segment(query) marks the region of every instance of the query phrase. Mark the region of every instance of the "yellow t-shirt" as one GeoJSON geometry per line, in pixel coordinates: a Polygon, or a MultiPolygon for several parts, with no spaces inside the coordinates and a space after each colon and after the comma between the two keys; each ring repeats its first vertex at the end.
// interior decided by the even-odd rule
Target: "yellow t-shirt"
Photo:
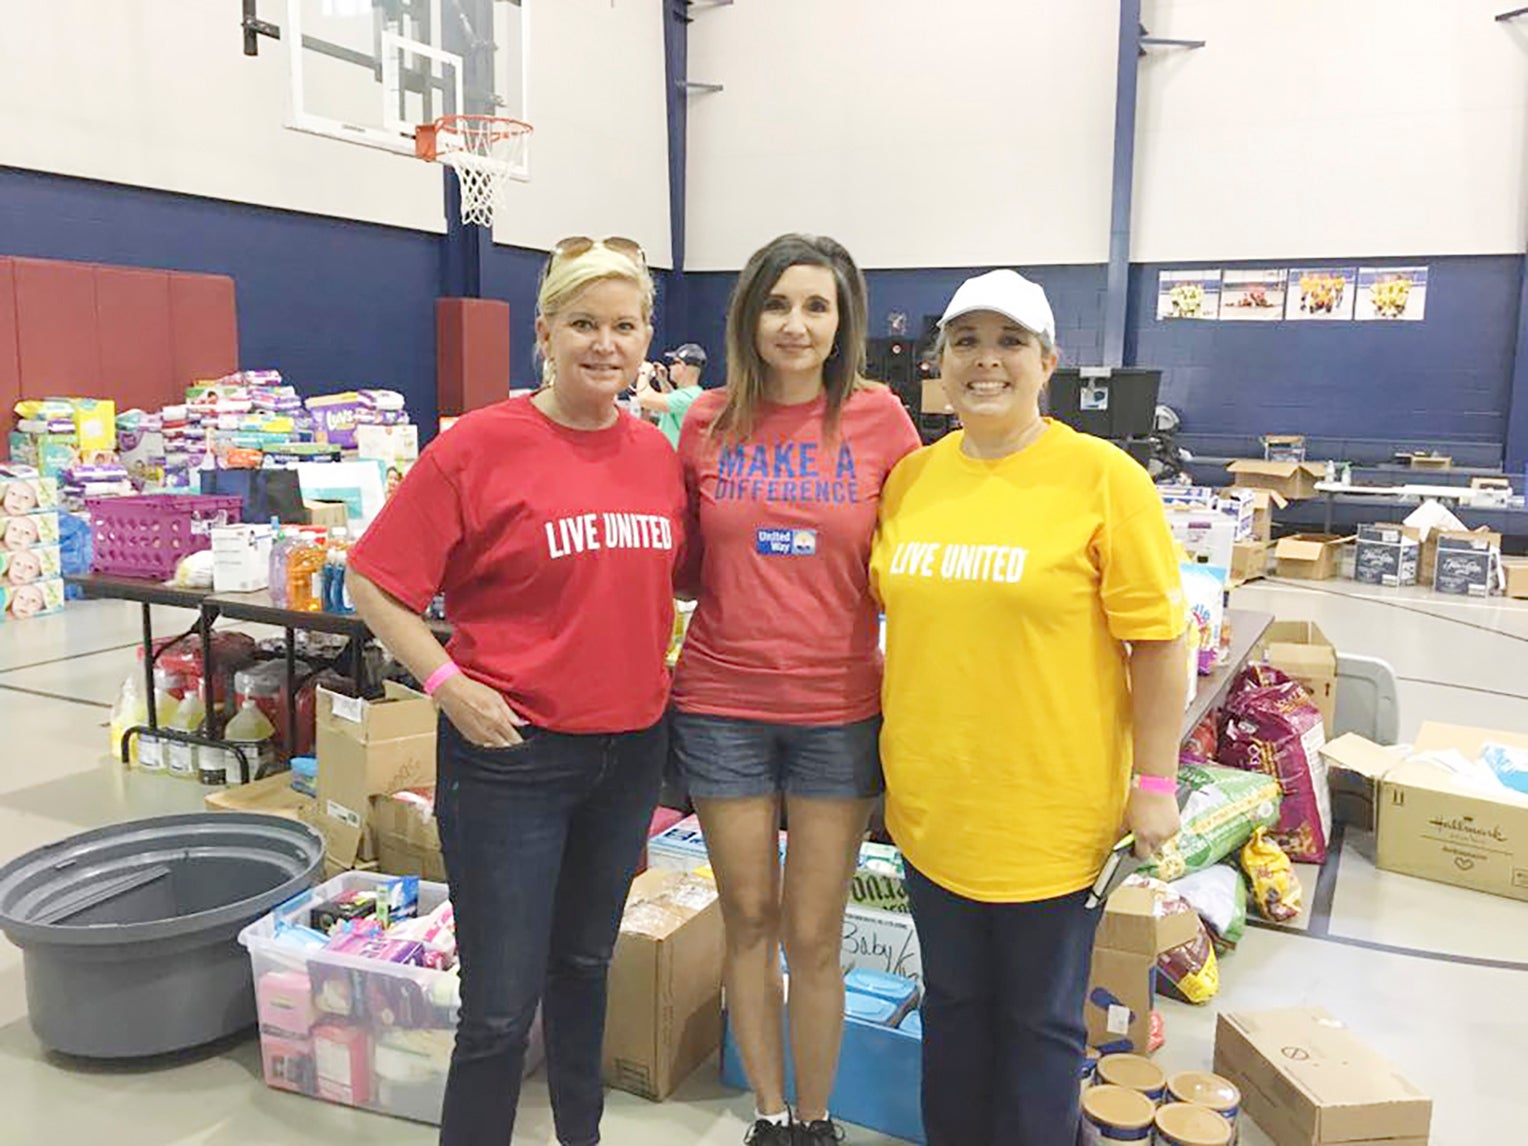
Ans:
{"type": "Polygon", "coordinates": [[[1069,894],[1091,885],[1120,832],[1133,753],[1126,640],[1174,640],[1184,629],[1184,608],[1176,554],[1159,498],[1145,470],[1112,444],[1052,421],[1034,445],[1001,461],[977,461],[961,452],[962,432],[904,458],[886,481],[871,565],[871,587],[887,613],[881,750],[887,778],[887,827],[911,863],[941,887],[979,902],[1030,902],[1069,894]]]}

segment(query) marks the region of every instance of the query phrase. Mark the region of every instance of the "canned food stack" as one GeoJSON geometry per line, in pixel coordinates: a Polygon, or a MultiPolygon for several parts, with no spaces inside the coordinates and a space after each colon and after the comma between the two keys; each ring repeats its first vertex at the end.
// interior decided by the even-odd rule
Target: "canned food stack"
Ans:
{"type": "Polygon", "coordinates": [[[1160,1068],[1142,1056],[1119,1054],[1099,1058],[1090,1078],[1086,1067],[1079,1146],[1099,1146],[1119,1142],[1149,1143],[1153,1146],[1235,1146],[1238,1139],[1241,1096],[1237,1086],[1215,1074],[1197,1071],[1180,1072],[1168,1077],[1160,1068]]]}

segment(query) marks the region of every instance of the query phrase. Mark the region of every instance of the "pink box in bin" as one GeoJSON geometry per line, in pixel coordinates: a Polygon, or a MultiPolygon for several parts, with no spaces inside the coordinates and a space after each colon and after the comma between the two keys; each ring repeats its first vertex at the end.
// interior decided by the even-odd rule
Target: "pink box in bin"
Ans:
{"type": "MultiPolygon", "coordinates": [[[[309,927],[312,908],[350,893],[376,891],[394,877],[349,871],[285,903],[240,933],[239,942],[249,951],[256,993],[265,1081],[270,1087],[421,1122],[438,1125],[460,1006],[459,981],[454,972],[369,957],[338,942],[321,947],[309,927]]],[[[418,913],[426,916],[449,898],[446,884],[420,881],[418,913]]],[[[539,1016],[531,1034],[525,1062],[527,1075],[541,1063],[543,1054],[539,1016]]]]}

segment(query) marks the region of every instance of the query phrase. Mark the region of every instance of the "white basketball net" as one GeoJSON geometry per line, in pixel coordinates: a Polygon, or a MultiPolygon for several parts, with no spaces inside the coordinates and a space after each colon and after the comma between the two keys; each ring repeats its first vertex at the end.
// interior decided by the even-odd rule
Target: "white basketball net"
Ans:
{"type": "Polygon", "coordinates": [[[465,223],[488,227],[492,225],[494,210],[502,201],[514,171],[522,165],[531,129],[529,125],[514,120],[492,117],[460,116],[442,122],[435,137],[436,160],[454,170],[459,181],[461,218],[465,223]]]}

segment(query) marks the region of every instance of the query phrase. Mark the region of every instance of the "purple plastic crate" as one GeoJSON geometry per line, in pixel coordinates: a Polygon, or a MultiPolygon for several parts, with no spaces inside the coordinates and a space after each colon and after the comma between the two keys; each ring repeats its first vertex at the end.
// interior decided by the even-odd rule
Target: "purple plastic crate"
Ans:
{"type": "Polygon", "coordinates": [[[94,541],[93,571],[99,574],[165,580],[173,575],[182,557],[211,547],[210,530],[216,526],[239,523],[242,518],[242,500],[239,496],[158,494],[115,498],[90,499],[86,502],[93,523],[94,541]]]}

